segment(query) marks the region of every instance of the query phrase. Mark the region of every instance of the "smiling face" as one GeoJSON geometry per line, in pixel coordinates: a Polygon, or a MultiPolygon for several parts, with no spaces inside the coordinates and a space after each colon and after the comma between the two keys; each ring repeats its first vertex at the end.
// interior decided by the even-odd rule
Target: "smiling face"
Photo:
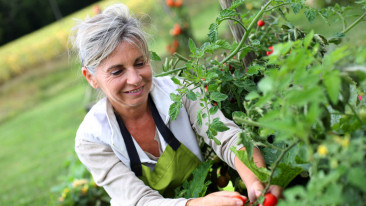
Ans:
{"type": "Polygon", "coordinates": [[[149,62],[135,45],[128,42],[121,42],[111,54],[97,67],[94,75],[89,72],[86,68],[81,69],[83,74],[93,88],[101,88],[104,93],[112,104],[115,109],[119,110],[130,109],[147,104],[148,95],[152,82],[152,70],[149,62]]]}

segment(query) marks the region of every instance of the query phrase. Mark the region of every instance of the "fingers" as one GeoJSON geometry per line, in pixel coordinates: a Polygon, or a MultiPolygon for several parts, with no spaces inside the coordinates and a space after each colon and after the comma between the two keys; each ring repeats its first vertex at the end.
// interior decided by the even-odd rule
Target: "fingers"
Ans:
{"type": "Polygon", "coordinates": [[[272,193],[275,197],[276,196],[277,199],[282,198],[282,196],[283,188],[277,185],[271,185],[269,188],[268,192],[272,193]]]}
{"type": "Polygon", "coordinates": [[[202,205],[213,206],[240,206],[244,205],[247,199],[245,196],[239,195],[241,194],[237,192],[221,191],[219,192],[212,193],[203,198],[202,201],[203,199],[202,205]]]}

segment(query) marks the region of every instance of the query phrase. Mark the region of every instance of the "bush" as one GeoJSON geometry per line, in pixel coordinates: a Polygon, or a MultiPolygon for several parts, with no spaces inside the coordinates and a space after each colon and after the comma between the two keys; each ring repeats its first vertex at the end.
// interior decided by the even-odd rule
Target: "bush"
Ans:
{"type": "MultiPolygon", "coordinates": [[[[232,149],[244,164],[267,186],[263,194],[267,191],[269,184],[276,184],[285,187],[292,185],[284,191],[285,199],[280,201],[278,205],[336,205],[351,204],[362,205],[366,200],[365,128],[365,101],[363,97],[366,85],[365,48],[350,49],[345,46],[337,47],[348,31],[364,19],[366,12],[351,24],[344,22],[344,29],[330,38],[312,32],[308,33],[287,21],[286,15],[292,12],[296,14],[303,12],[311,23],[319,16],[328,22],[335,18],[345,20],[342,16],[346,8],[338,5],[322,9],[309,8],[303,1],[291,0],[271,0],[263,2],[262,6],[256,1],[246,1],[240,0],[234,2],[231,7],[221,11],[216,21],[209,28],[208,41],[199,46],[192,40],[188,40],[191,53],[188,59],[175,54],[175,64],[165,64],[163,68],[166,72],[157,76],[176,74],[171,79],[182,88],[175,94],[171,94],[171,98],[174,102],[170,108],[170,115],[173,121],[182,105],[181,100],[184,95],[189,99],[202,101],[203,109],[197,113],[198,123],[204,118],[209,118],[221,108],[226,117],[234,120],[242,129],[239,142],[246,147],[247,151],[239,151],[232,149]],[[240,41],[231,43],[218,37],[218,27],[226,20],[231,20],[245,31],[240,41]],[[258,168],[253,161],[252,154],[254,145],[260,147],[268,168],[258,168]],[[175,68],[176,61],[185,62],[183,67],[175,68]],[[291,181],[300,177],[305,177],[301,184],[291,181]]],[[[222,188],[212,184],[224,166],[211,160],[196,171],[192,180],[176,190],[177,196],[197,197],[222,188]],[[201,188],[191,186],[201,182],[201,188]]],[[[220,144],[214,135],[227,129],[219,119],[208,120],[208,137],[220,144]]],[[[241,182],[232,177],[230,189],[241,190],[241,182]]],[[[366,1],[356,1],[364,10],[366,10],[366,1]]],[[[264,198],[259,198],[258,203],[262,202],[264,198]]],[[[202,152],[207,153],[207,148],[202,152]]]]}

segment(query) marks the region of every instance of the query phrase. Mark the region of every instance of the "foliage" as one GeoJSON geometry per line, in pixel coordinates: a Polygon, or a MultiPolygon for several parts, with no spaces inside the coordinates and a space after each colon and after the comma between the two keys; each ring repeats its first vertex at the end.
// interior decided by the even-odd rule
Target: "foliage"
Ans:
{"type": "Polygon", "coordinates": [[[304,185],[297,185],[286,190],[285,197],[279,204],[314,205],[339,205],[343,203],[360,205],[366,200],[364,184],[366,175],[365,154],[365,101],[362,97],[366,85],[365,64],[365,49],[361,49],[353,58],[349,58],[350,51],[346,46],[327,51],[329,44],[339,44],[348,31],[362,21],[366,13],[350,24],[344,23],[344,29],[327,40],[323,35],[312,32],[306,33],[288,22],[286,16],[291,12],[304,14],[310,22],[319,17],[327,21],[336,15],[344,20],[342,13],[346,8],[338,5],[321,9],[308,8],[301,0],[268,0],[257,11],[253,5],[248,12],[239,13],[245,1],[238,0],[229,8],[221,11],[215,23],[211,24],[208,35],[208,41],[199,46],[191,39],[188,43],[191,53],[188,58],[178,56],[186,65],[176,69],[174,65],[164,65],[170,70],[157,76],[177,73],[171,79],[179,85],[178,94],[172,94],[170,98],[174,101],[169,110],[172,120],[178,115],[182,97],[200,101],[203,108],[197,114],[198,124],[202,124],[202,119],[207,118],[208,122],[207,136],[220,144],[214,135],[227,129],[219,119],[210,119],[220,108],[227,117],[234,120],[242,129],[239,142],[246,146],[247,151],[238,151],[232,149],[246,166],[263,182],[267,184],[263,195],[270,184],[277,184],[285,187],[300,174],[309,178],[304,185]],[[231,43],[218,37],[218,27],[226,20],[232,20],[246,31],[241,41],[231,43]],[[266,160],[267,168],[257,168],[252,158],[253,146],[259,146],[266,160]],[[249,52],[253,52],[256,56],[246,68],[242,60],[249,52]],[[260,18],[265,19],[266,26],[254,28],[260,18]],[[267,52],[269,46],[273,46],[273,53],[267,52]],[[183,80],[177,82],[178,77],[183,80]]]}
{"type": "Polygon", "coordinates": [[[65,163],[68,167],[68,175],[60,177],[62,184],[53,188],[52,190],[59,193],[60,195],[58,199],[58,205],[70,206],[75,205],[94,205],[98,206],[109,205],[110,198],[103,188],[96,185],[90,174],[87,170],[75,156],[70,156],[68,161],[65,163]]]}

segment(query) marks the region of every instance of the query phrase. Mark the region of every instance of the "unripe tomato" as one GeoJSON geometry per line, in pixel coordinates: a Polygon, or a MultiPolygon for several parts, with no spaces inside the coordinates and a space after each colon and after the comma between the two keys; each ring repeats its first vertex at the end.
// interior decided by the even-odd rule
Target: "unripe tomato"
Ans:
{"type": "Polygon", "coordinates": [[[238,195],[232,197],[240,200],[243,202],[243,205],[246,203],[247,199],[248,198],[238,195]]]}
{"type": "Polygon", "coordinates": [[[265,22],[261,20],[258,20],[257,23],[258,26],[261,27],[265,25],[265,22]]]}
{"type": "Polygon", "coordinates": [[[267,56],[268,56],[273,53],[273,46],[270,46],[268,49],[272,51],[266,51],[267,56]]]}
{"type": "Polygon", "coordinates": [[[167,6],[172,7],[174,6],[174,1],[172,0],[166,0],[166,2],[167,6]]]}
{"type": "Polygon", "coordinates": [[[219,176],[217,180],[217,186],[220,186],[218,187],[223,188],[227,186],[229,181],[227,179],[225,176],[219,176]]]}
{"type": "Polygon", "coordinates": [[[275,206],[277,203],[277,199],[273,194],[269,193],[267,193],[266,195],[265,193],[264,199],[263,206],[275,206]]]}

